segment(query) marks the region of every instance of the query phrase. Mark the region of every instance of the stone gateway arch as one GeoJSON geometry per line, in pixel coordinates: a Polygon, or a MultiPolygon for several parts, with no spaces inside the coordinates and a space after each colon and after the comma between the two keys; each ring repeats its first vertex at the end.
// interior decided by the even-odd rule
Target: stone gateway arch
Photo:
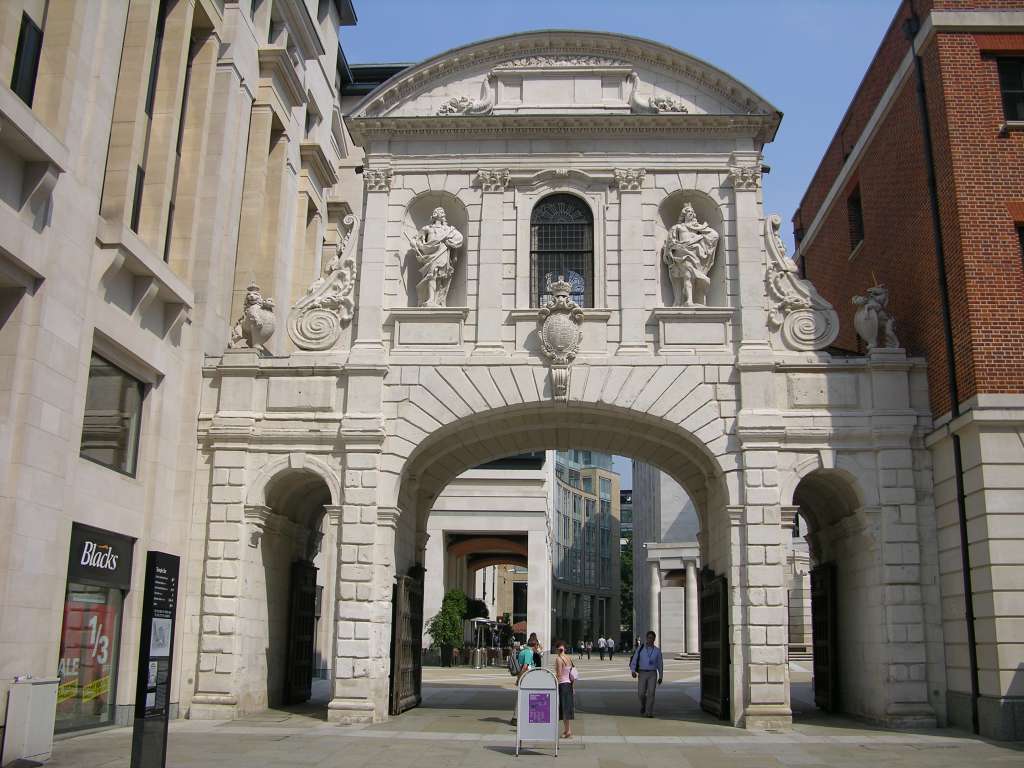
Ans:
{"type": "MultiPolygon", "coordinates": [[[[345,118],[348,132],[365,153],[363,199],[336,254],[293,306],[274,355],[241,346],[207,362],[198,447],[201,479],[194,519],[199,620],[185,653],[195,653],[195,690],[183,695],[192,717],[229,718],[272,704],[301,677],[288,648],[298,631],[295,564],[318,560],[330,575],[320,619],[331,626],[331,721],[380,722],[390,715],[395,580],[422,578],[428,514],[447,482],[480,463],[528,450],[579,447],[636,457],[667,472],[687,490],[699,511],[704,586],[721,585],[722,643],[702,693],[723,717],[744,727],[774,727],[791,722],[783,550],[797,512],[804,516],[821,589],[828,671],[816,680],[833,709],[894,725],[934,725],[944,659],[937,610],[935,522],[925,432],[930,424],[923,362],[882,346],[861,357],[828,353],[839,327],[836,314],[786,257],[776,216],[763,211],[761,150],[778,129],[781,113],[742,83],[706,62],[653,42],[614,34],[548,31],[497,38],[447,52],[406,70],[370,94],[345,118]]],[[[542,531],[527,546],[547,547],[542,531]]]]}

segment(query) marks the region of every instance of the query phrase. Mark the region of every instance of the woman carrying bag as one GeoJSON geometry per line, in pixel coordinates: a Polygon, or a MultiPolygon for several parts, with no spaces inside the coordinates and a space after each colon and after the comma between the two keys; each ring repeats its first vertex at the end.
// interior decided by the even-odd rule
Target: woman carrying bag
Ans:
{"type": "Polygon", "coordinates": [[[565,642],[558,642],[556,646],[557,654],[555,662],[556,670],[556,678],[558,683],[559,707],[564,726],[562,738],[567,739],[572,737],[571,724],[574,719],[574,685],[578,677],[578,672],[571,658],[567,652],[567,648],[565,642]]]}

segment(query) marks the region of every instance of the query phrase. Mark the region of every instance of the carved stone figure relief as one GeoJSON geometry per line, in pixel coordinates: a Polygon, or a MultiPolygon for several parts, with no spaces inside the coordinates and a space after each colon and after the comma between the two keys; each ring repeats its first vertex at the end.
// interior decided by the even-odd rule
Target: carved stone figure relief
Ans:
{"type": "Polygon", "coordinates": [[[662,249],[662,259],[667,268],[673,291],[673,306],[683,306],[706,305],[707,291],[711,282],[709,273],[715,262],[720,233],[706,223],[699,221],[691,204],[686,202],[681,211],[677,223],[669,229],[668,237],[662,249]]]}
{"type": "Polygon", "coordinates": [[[888,310],[889,290],[883,285],[876,285],[867,289],[864,296],[853,296],[852,301],[858,308],[854,317],[854,326],[857,333],[864,341],[868,351],[881,347],[888,348],[899,348],[899,342],[894,332],[894,319],[888,310]]]}
{"type": "Polygon", "coordinates": [[[734,189],[746,191],[755,190],[760,186],[761,178],[761,170],[760,165],[737,165],[730,168],[730,175],[734,189]]]}
{"type": "Polygon", "coordinates": [[[273,299],[263,297],[259,286],[255,284],[249,284],[245,298],[242,313],[232,330],[229,348],[249,348],[266,351],[264,346],[274,333],[276,324],[274,312],[275,305],[273,299]]]}
{"type": "Polygon", "coordinates": [[[461,115],[488,115],[494,107],[494,76],[491,72],[485,77],[481,87],[481,96],[477,99],[473,99],[467,96],[452,97],[443,103],[437,110],[437,114],[442,116],[461,115]]]}
{"type": "Polygon", "coordinates": [[[363,172],[364,183],[368,191],[381,191],[386,192],[390,190],[390,185],[393,172],[388,168],[366,168],[363,172]]]}
{"type": "Polygon", "coordinates": [[[821,296],[810,282],[799,277],[796,266],[786,255],[785,247],[780,235],[781,217],[774,213],[766,219],[764,236],[767,253],[766,288],[769,301],[768,325],[776,334],[783,348],[799,351],[822,350],[834,341],[839,331],[838,316],[832,306],[821,296]]]}
{"type": "Polygon", "coordinates": [[[633,113],[644,114],[669,113],[688,113],[688,109],[681,100],[666,96],[642,96],[638,95],[639,75],[635,72],[631,72],[627,79],[627,83],[630,88],[628,102],[633,113]]]}
{"type": "Polygon", "coordinates": [[[352,319],[355,305],[354,296],[356,265],[353,257],[358,219],[354,214],[347,214],[342,221],[348,230],[336,254],[325,266],[324,274],[313,282],[289,314],[287,325],[288,336],[299,349],[313,351],[326,350],[334,347],[343,329],[352,319]]]}
{"type": "Polygon", "coordinates": [[[538,313],[538,335],[540,339],[542,353],[549,362],[551,370],[553,396],[557,400],[567,400],[570,374],[569,368],[578,353],[582,339],[582,326],[584,319],[584,312],[570,297],[573,286],[561,277],[558,281],[548,283],[548,292],[552,297],[545,307],[541,308],[538,313]]]}
{"type": "Polygon", "coordinates": [[[420,307],[445,307],[456,264],[455,252],[462,246],[464,239],[463,234],[453,226],[448,224],[445,209],[439,206],[431,213],[431,223],[423,227],[415,238],[407,237],[415,255],[420,272],[421,278],[417,285],[417,295],[420,307]]]}

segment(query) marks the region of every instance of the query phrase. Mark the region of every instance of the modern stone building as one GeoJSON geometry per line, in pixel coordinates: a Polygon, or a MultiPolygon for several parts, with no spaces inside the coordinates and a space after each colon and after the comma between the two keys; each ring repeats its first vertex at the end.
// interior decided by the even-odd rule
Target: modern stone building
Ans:
{"type": "Polygon", "coordinates": [[[143,564],[151,549],[183,557],[171,701],[181,716],[232,719],[280,701],[301,699],[316,665],[330,676],[327,717],[334,722],[381,721],[416,703],[424,570],[432,510],[445,488],[466,471],[506,455],[577,447],[635,457],[664,471],[685,489],[700,519],[702,703],[738,727],[776,727],[791,722],[785,553],[795,510],[808,521],[812,558],[825,565],[813,603],[834,618],[825,673],[815,676],[822,706],[899,726],[945,722],[948,667],[944,609],[929,435],[935,432],[924,361],[891,347],[851,356],[827,351],[845,324],[783,252],[778,217],[765,212],[760,183],[762,148],[775,137],[782,116],[770,102],[714,65],[655,42],[609,33],[545,31],[478,42],[402,69],[363,97],[343,93],[354,74],[337,50],[337,26],[355,20],[347,2],[196,0],[66,3],[15,0],[0,15],[0,105],[0,356],[0,516],[0,678],[62,674],[69,703],[61,728],[127,718],[138,650],[143,564]],[[79,667],[93,617],[105,660],[79,667]],[[315,586],[322,586],[322,665],[314,661],[315,586]],[[101,546],[124,571],[85,574],[101,546]]]}
{"type": "Polygon", "coordinates": [[[800,267],[839,312],[841,329],[835,347],[854,355],[865,348],[850,295],[882,283],[899,342],[911,354],[927,357],[930,425],[922,434],[933,476],[931,486],[919,489],[933,498],[936,511],[935,546],[920,550],[921,563],[938,569],[936,580],[921,584],[929,640],[940,638],[949,691],[946,704],[950,721],[996,738],[1024,738],[1023,624],[1024,572],[1020,553],[1024,540],[1024,346],[1024,89],[1024,2],[902,1],[793,219],[800,267]]]}
{"type": "MultiPolygon", "coordinates": [[[[428,541],[425,556],[423,626],[440,610],[444,592],[455,587],[461,589],[470,597],[481,599],[490,598],[490,618],[495,619],[504,612],[515,613],[513,583],[525,583],[526,625],[541,638],[550,639],[552,596],[552,562],[550,508],[553,452],[538,451],[500,459],[462,473],[449,484],[435,501],[427,522],[428,541]],[[503,590],[496,592],[499,565],[527,569],[526,577],[503,570],[503,590]],[[489,593],[485,578],[489,570],[491,574],[489,593]]],[[[423,634],[422,647],[430,645],[429,635],[423,634]]]]}
{"type": "Polygon", "coordinates": [[[620,611],[619,476],[612,469],[612,456],[587,450],[572,449],[555,452],[551,490],[551,509],[553,584],[553,626],[555,637],[575,647],[581,640],[597,643],[597,638],[618,637],[620,611]]]}
{"type": "MultiPolygon", "coordinates": [[[[632,541],[634,591],[641,599],[634,600],[633,613],[636,636],[642,638],[648,629],[656,631],[660,645],[666,652],[699,655],[699,612],[701,536],[696,508],[683,489],[668,475],[643,462],[632,462],[634,523],[639,533],[632,541]]],[[[800,534],[799,517],[795,514],[785,519],[792,530],[786,545],[784,588],[787,594],[789,638],[788,654],[809,652],[811,648],[810,569],[808,546],[800,534]]]]}

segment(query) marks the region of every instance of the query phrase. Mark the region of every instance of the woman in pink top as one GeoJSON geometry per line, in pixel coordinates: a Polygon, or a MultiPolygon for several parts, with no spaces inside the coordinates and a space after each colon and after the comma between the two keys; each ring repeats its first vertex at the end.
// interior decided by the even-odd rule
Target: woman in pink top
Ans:
{"type": "Polygon", "coordinates": [[[571,724],[574,718],[574,685],[576,674],[574,664],[567,652],[566,644],[560,640],[556,645],[557,655],[555,661],[556,678],[558,683],[559,707],[564,726],[562,737],[567,739],[572,737],[571,724]]]}

